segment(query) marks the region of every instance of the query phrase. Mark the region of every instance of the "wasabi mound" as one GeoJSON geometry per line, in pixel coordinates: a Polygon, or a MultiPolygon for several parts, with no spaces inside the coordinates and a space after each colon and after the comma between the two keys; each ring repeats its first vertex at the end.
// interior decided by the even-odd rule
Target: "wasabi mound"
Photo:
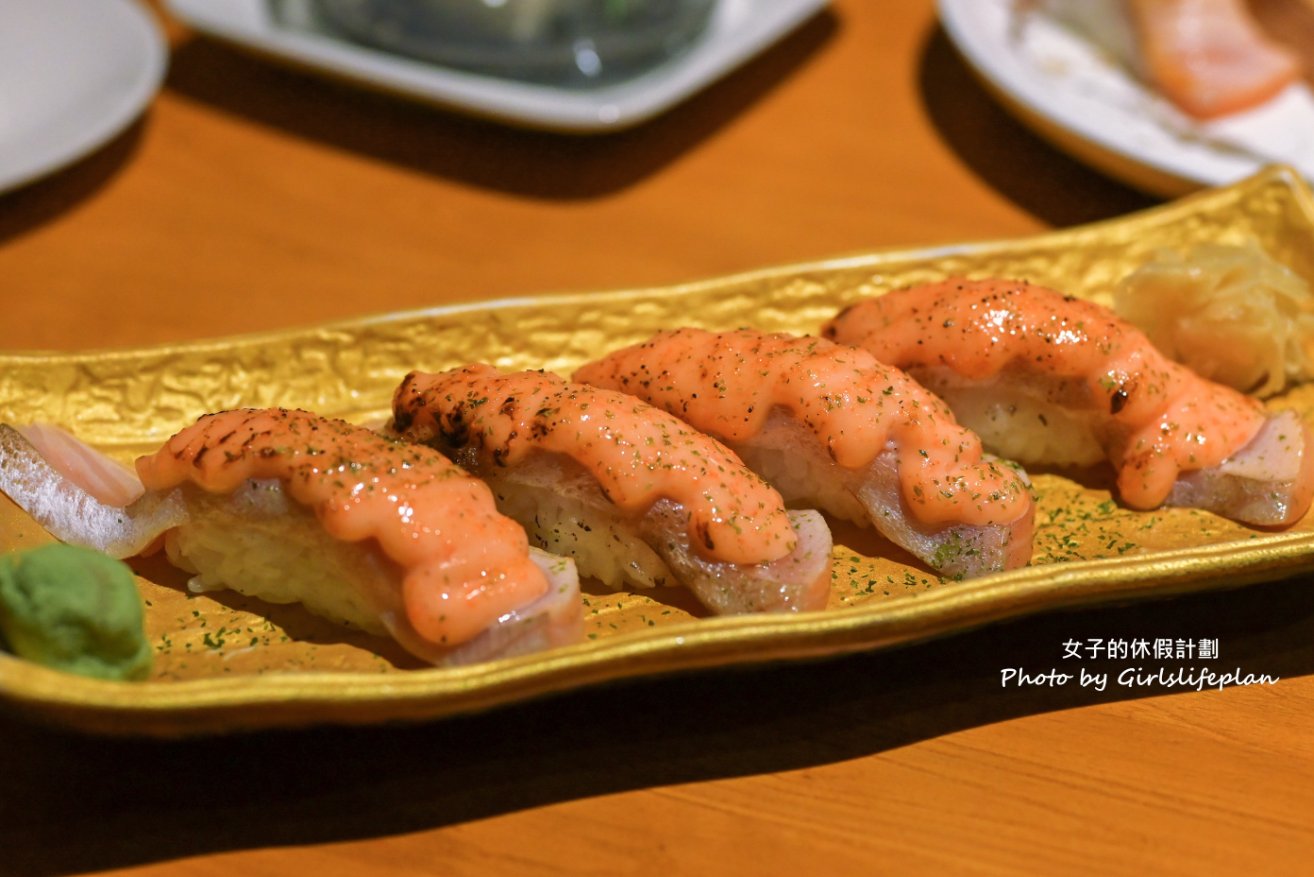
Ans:
{"type": "Polygon", "coordinates": [[[65,544],[51,544],[24,552],[0,556],[0,645],[21,657],[52,668],[82,675],[117,680],[142,678],[149,672],[152,655],[143,630],[143,609],[132,571],[125,564],[93,550],[65,544]]]}

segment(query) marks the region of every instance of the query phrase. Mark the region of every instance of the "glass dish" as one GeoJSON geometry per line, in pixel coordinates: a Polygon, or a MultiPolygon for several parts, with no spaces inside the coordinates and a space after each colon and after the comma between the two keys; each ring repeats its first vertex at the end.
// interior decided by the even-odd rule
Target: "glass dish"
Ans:
{"type": "Polygon", "coordinates": [[[579,134],[602,133],[630,128],[669,110],[779,41],[825,7],[828,0],[774,0],[767,4],[751,0],[717,0],[703,29],[679,52],[630,76],[605,77],[586,88],[570,82],[529,81],[472,69],[443,66],[344,37],[341,24],[331,24],[312,0],[166,0],[167,8],[191,28],[278,61],[426,103],[520,126],[579,134]]]}
{"type": "Polygon", "coordinates": [[[681,54],[706,27],[716,0],[434,0],[314,0],[312,6],[326,23],[342,33],[365,44],[437,64],[511,78],[588,88],[632,76],[681,54]]]}

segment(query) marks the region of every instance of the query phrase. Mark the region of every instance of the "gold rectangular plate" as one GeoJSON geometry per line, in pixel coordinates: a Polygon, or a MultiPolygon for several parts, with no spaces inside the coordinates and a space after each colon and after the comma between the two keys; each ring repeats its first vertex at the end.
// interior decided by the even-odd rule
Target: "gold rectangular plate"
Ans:
{"type": "MultiPolygon", "coordinates": [[[[291,606],[273,606],[228,593],[189,594],[182,575],[157,559],[136,562],[156,662],[150,680],[120,684],[70,676],[0,654],[0,696],[12,707],[89,732],[159,735],[218,733],[267,727],[434,719],[615,679],[699,668],[837,654],[927,639],[1034,612],[1253,583],[1314,569],[1314,515],[1284,533],[1262,533],[1193,509],[1134,512],[1119,506],[1105,485],[1038,473],[1035,555],[1029,567],[965,582],[942,581],[878,538],[854,528],[837,526],[830,605],[826,611],[796,615],[707,618],[680,592],[586,594],[587,640],[546,653],[450,670],[420,667],[388,641],[345,631],[291,606]]],[[[481,360],[505,368],[542,368],[565,373],[598,352],[640,340],[659,329],[679,325],[814,333],[839,307],[887,289],[950,275],[1021,277],[1083,296],[1099,296],[1160,247],[1256,240],[1273,256],[1314,282],[1314,197],[1294,171],[1276,167],[1244,182],[1116,220],[1019,240],[867,255],[762,271],[667,288],[529,298],[433,309],[239,338],[124,351],[0,356],[0,422],[56,422],[125,461],[152,449],[203,412],[238,406],[294,406],[355,420],[382,417],[395,384],[412,368],[435,370],[481,360]]],[[[34,545],[50,537],[0,495],[0,551],[34,545]]],[[[1269,403],[1314,416],[1314,387],[1300,387],[1269,403]]]]}

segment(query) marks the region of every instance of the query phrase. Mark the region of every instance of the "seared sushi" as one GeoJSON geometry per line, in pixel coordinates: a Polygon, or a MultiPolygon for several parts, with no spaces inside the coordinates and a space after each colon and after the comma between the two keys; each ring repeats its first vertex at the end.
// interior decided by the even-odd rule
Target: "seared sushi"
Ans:
{"type": "Polygon", "coordinates": [[[719,333],[685,328],[659,333],[650,340],[610,354],[575,371],[575,380],[632,394],[723,440],[790,502],[804,504],[875,529],[947,577],[970,577],[1025,565],[1031,556],[1034,510],[1025,474],[1001,462],[983,458],[980,440],[958,424],[944,403],[896,369],[882,365],[869,353],[821,339],[743,330],[719,333]]]}
{"type": "Polygon", "coordinates": [[[729,449],[670,415],[623,394],[567,382],[556,375],[534,371],[506,374],[482,363],[436,374],[410,373],[394,393],[392,428],[399,437],[435,447],[490,483],[502,511],[520,522],[538,545],[575,558],[582,576],[591,576],[612,587],[684,586],[715,614],[823,609],[829,595],[831,538],[827,525],[817,511],[787,511],[779,494],[749,470],[729,449]]]}
{"type": "Polygon", "coordinates": [[[70,438],[46,431],[30,432],[50,459],[16,430],[0,425],[0,488],[62,541],[96,548],[118,558],[136,555],[161,542],[171,562],[192,574],[192,590],[231,589],[275,603],[298,602],[317,615],[393,638],[417,657],[436,664],[455,664],[529,652],[577,640],[582,634],[582,605],[572,561],[531,550],[522,528],[496,511],[489,488],[430,449],[396,441],[342,421],[286,409],[243,409],[207,415],[174,436],[156,453],[137,460],[137,488],[118,475],[88,478],[86,469],[112,471],[116,464],[70,438]]]}
{"type": "Polygon", "coordinates": [[[846,309],[823,329],[827,338],[865,348],[882,361],[904,369],[947,402],[962,423],[977,432],[993,451],[1026,464],[1085,467],[1108,460],[1116,470],[1119,496],[1132,508],[1149,509],[1165,504],[1201,508],[1244,523],[1276,527],[1291,525],[1305,513],[1314,494],[1314,447],[1308,426],[1292,411],[1268,413],[1257,400],[1203,378],[1160,354],[1141,331],[1101,306],[1021,281],[955,279],[891,292],[846,309]]]}

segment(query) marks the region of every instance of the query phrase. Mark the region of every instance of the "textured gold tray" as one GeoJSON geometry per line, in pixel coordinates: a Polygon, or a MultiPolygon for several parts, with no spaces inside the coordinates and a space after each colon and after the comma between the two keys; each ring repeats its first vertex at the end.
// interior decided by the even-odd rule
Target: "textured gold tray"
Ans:
{"type": "MultiPolygon", "coordinates": [[[[69,676],[0,654],[0,695],[10,705],[83,730],[129,734],[209,733],[277,726],[432,719],[614,679],[696,668],[834,654],[922,640],[1037,611],[1254,583],[1314,568],[1314,520],[1279,534],[1255,531],[1193,509],[1132,513],[1112,500],[1105,481],[1041,473],[1034,476],[1039,502],[1034,561],[1024,569],[965,582],[943,582],[868,532],[837,526],[832,595],[827,611],[801,615],[705,618],[683,593],[587,593],[588,640],[547,653],[457,669],[423,668],[383,639],[343,631],[292,606],[272,606],[231,594],[190,595],[180,574],[158,559],[137,564],[157,666],[147,682],[115,683],[69,676]]],[[[359,419],[383,416],[394,385],[412,368],[440,369],[479,359],[507,368],[538,367],[565,372],[603,350],[641,339],[661,327],[685,324],[814,332],[838,307],[891,287],[953,274],[1023,277],[1080,295],[1099,295],[1158,248],[1208,240],[1240,243],[1252,238],[1307,278],[1314,279],[1314,199],[1296,173],[1277,167],[1242,183],[1121,219],[1021,240],[868,255],[768,270],[669,288],[518,299],[400,314],[256,336],[127,351],[0,356],[0,422],[54,421],[125,460],[151,449],[202,412],[241,405],[282,405],[359,419]]],[[[0,495],[0,550],[33,545],[50,537],[0,495]]],[[[1270,403],[1314,415],[1314,387],[1301,387],[1270,403]]]]}

